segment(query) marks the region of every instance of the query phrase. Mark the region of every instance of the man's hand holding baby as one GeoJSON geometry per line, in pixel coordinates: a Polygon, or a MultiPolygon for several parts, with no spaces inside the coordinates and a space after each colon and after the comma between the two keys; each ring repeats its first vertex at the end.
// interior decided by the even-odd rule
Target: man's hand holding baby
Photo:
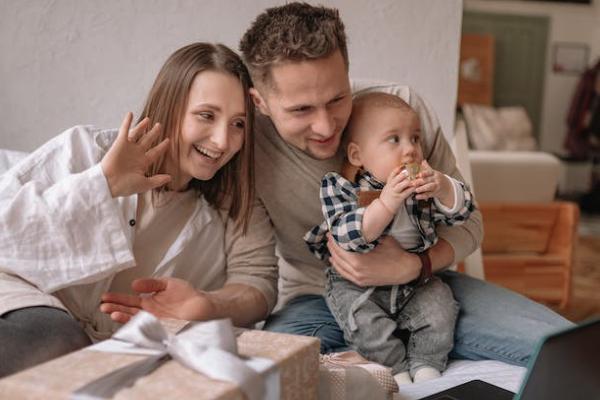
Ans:
{"type": "Polygon", "coordinates": [[[445,206],[449,208],[453,208],[455,201],[454,188],[449,178],[443,174],[431,168],[425,159],[421,164],[421,169],[416,178],[412,183],[416,194],[416,199],[421,200],[425,200],[434,197],[445,206]]]}

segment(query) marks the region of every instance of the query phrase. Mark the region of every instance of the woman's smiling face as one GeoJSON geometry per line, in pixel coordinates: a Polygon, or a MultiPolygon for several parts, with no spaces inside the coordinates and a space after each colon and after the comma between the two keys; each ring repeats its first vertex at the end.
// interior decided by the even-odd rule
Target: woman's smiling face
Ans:
{"type": "Polygon", "coordinates": [[[195,77],[190,90],[182,121],[178,147],[180,173],[172,189],[183,190],[193,178],[200,180],[208,180],[240,150],[243,145],[246,120],[245,99],[243,89],[239,80],[235,77],[226,73],[208,70],[200,73],[195,77]]]}

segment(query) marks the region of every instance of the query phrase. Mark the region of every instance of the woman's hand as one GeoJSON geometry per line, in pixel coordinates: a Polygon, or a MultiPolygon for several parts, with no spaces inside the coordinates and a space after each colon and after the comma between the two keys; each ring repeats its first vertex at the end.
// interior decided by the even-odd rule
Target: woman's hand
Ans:
{"type": "Polygon", "coordinates": [[[414,197],[418,200],[425,200],[434,197],[447,207],[452,208],[454,204],[454,190],[451,182],[445,175],[431,168],[425,159],[422,161],[421,167],[421,171],[414,182],[416,196],[414,197]]]}
{"type": "Polygon", "coordinates": [[[125,323],[141,309],[151,313],[160,318],[171,318],[187,320],[205,320],[214,318],[215,308],[208,294],[196,290],[185,280],[174,278],[165,278],[157,279],[148,278],[133,280],[131,287],[139,295],[131,295],[109,292],[102,295],[101,311],[109,315],[115,322],[125,323]]]}
{"type": "Polygon", "coordinates": [[[101,166],[111,192],[112,197],[127,196],[138,193],[142,193],[166,184],[171,180],[170,175],[160,174],[150,177],[146,176],[149,167],[158,160],[161,155],[168,149],[169,139],[165,139],[153,148],[152,144],[160,132],[160,124],[156,124],[148,131],[149,120],[146,118],[130,131],[130,126],[133,118],[132,113],[127,113],[121,125],[117,138],[101,162],[101,166]]]}

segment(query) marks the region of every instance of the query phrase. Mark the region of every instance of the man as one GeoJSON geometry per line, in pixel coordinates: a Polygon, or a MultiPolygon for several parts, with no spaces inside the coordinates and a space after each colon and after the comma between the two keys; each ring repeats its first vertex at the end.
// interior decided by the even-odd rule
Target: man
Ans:
{"type": "MultiPolygon", "coordinates": [[[[451,151],[431,110],[412,90],[398,85],[364,86],[350,84],[348,76],[348,57],[344,27],[336,10],[299,3],[271,8],[258,16],[241,40],[240,48],[255,85],[252,93],[259,112],[256,134],[256,175],[257,193],[275,229],[280,260],[280,302],[284,306],[267,320],[265,330],[319,336],[324,352],[344,349],[346,345],[341,332],[326,306],[323,295],[325,265],[309,252],[302,238],[308,230],[322,221],[319,197],[320,178],[328,171],[339,170],[343,154],[340,148],[341,134],[349,118],[352,94],[362,90],[377,90],[399,95],[420,114],[424,141],[424,153],[431,167],[463,181],[451,151]]],[[[451,287],[461,306],[453,356],[458,358],[481,359],[492,358],[523,366],[534,348],[534,344],[543,333],[570,323],[546,308],[513,293],[461,274],[449,271],[438,274],[451,287]]],[[[342,276],[360,286],[405,284],[419,277],[422,267],[422,257],[404,251],[394,240],[387,238],[371,253],[363,254],[345,252],[330,242],[331,263],[342,276]]],[[[463,226],[439,229],[440,239],[423,258],[429,258],[433,271],[440,271],[465,257],[479,247],[482,236],[481,214],[476,211],[463,226]]]]}
{"type": "MultiPolygon", "coordinates": [[[[300,3],[291,3],[280,7],[271,8],[260,14],[241,40],[240,47],[255,84],[252,95],[259,112],[256,125],[256,187],[263,214],[253,216],[258,219],[270,218],[277,238],[280,280],[279,284],[281,309],[266,320],[265,329],[275,331],[320,337],[322,353],[347,349],[342,333],[323,299],[325,264],[312,255],[303,241],[304,233],[322,221],[319,197],[320,180],[324,173],[340,169],[343,153],[340,148],[340,138],[350,116],[353,94],[367,90],[383,91],[400,96],[420,114],[424,154],[431,167],[463,181],[434,113],[410,88],[397,85],[368,86],[350,83],[348,75],[348,58],[344,27],[337,10],[300,3]]],[[[425,254],[417,255],[406,252],[392,239],[384,238],[376,249],[366,254],[345,252],[330,242],[331,263],[342,276],[360,286],[405,284],[414,280],[427,271],[428,264],[449,285],[461,306],[452,358],[495,359],[518,365],[525,365],[540,335],[570,323],[546,308],[519,295],[458,273],[442,270],[479,248],[482,237],[481,214],[476,210],[463,226],[439,228],[440,240],[425,254]]],[[[254,229],[251,235],[265,236],[267,224],[263,224],[263,233],[254,229]]]]}

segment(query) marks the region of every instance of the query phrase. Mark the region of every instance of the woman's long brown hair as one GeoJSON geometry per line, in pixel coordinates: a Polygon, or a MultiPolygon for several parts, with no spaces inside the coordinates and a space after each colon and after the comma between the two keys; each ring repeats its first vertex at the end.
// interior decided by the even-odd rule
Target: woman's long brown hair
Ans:
{"type": "MultiPolygon", "coordinates": [[[[254,106],[249,95],[249,89],[252,85],[250,76],[240,57],[230,49],[222,44],[194,43],[180,49],[171,55],[159,72],[151,89],[138,122],[146,117],[150,120],[148,126],[152,127],[156,122],[160,122],[162,127],[161,133],[155,144],[168,137],[171,141],[171,154],[175,155],[175,164],[179,166],[180,155],[178,151],[181,127],[192,83],[197,75],[205,71],[214,71],[229,74],[238,79],[243,88],[245,99],[246,120],[243,144],[239,152],[209,180],[205,181],[194,179],[190,182],[190,188],[199,192],[215,209],[228,209],[228,216],[246,231],[248,226],[254,194],[254,149],[253,136],[254,106]]],[[[163,171],[167,157],[165,153],[150,169],[149,174],[153,175],[163,171]]]]}

